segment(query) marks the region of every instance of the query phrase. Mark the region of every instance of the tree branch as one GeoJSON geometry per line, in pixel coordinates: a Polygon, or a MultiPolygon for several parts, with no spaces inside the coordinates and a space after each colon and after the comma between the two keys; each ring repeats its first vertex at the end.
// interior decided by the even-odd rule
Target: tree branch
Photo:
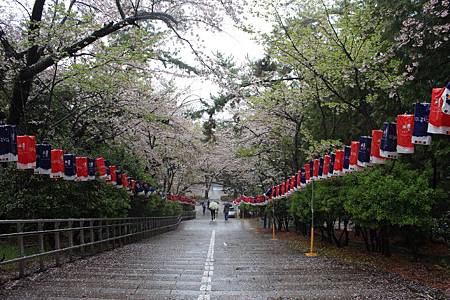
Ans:
{"type": "Polygon", "coordinates": [[[25,53],[18,53],[14,48],[9,42],[4,31],[1,28],[0,31],[0,42],[2,45],[5,52],[6,57],[9,58],[14,58],[19,60],[19,59],[23,58],[23,57],[25,53]]]}
{"type": "Polygon", "coordinates": [[[64,48],[60,51],[58,56],[52,56],[50,55],[45,57],[26,68],[24,70],[21,74],[21,79],[23,80],[31,78],[37,74],[38,74],[54,64],[59,60],[63,58],[73,56],[75,53],[102,38],[120,30],[125,27],[131,25],[137,21],[150,20],[159,20],[165,22],[172,30],[177,23],[177,22],[171,15],[157,12],[151,13],[144,12],[132,17],[128,17],[116,23],[112,22],[106,24],[101,28],[93,32],[88,36],[64,48]]]}
{"type": "Polygon", "coordinates": [[[126,17],[120,2],[120,0],[115,0],[116,5],[120,15],[122,19],[125,19],[126,17]]]}

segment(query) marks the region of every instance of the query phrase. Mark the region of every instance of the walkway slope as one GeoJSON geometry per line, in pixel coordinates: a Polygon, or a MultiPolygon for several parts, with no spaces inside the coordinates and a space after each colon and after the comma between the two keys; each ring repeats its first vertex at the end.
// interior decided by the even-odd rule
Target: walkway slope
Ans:
{"type": "Polygon", "coordinates": [[[211,222],[208,215],[203,217],[199,210],[196,220],[183,222],[177,230],[70,264],[16,282],[13,288],[6,290],[6,299],[418,299],[425,296],[409,288],[409,284],[392,276],[373,272],[347,264],[339,263],[323,257],[309,258],[289,248],[285,241],[271,241],[269,235],[257,233],[249,221],[234,219],[225,222],[220,213],[218,221],[211,222]]]}

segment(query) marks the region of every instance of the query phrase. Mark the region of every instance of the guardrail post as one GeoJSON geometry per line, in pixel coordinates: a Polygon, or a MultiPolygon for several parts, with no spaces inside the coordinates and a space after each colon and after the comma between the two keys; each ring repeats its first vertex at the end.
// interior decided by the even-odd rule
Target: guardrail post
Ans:
{"type": "Polygon", "coordinates": [[[110,222],[108,221],[106,221],[106,240],[107,240],[106,244],[106,248],[109,249],[110,241],[109,242],[110,234],[110,222]]]}
{"type": "Polygon", "coordinates": [[[103,221],[100,220],[98,224],[99,228],[98,232],[99,236],[99,241],[100,241],[99,245],[100,251],[103,251],[104,247],[102,240],[103,242],[103,221]]]}
{"type": "Polygon", "coordinates": [[[124,225],[123,226],[124,232],[124,236],[123,241],[124,239],[124,244],[126,244],[130,242],[131,242],[131,236],[130,238],[128,237],[127,236],[128,233],[131,233],[131,230],[129,230],[129,222],[130,221],[126,220],[124,225]]]}
{"type": "MultiPolygon", "coordinates": [[[[79,221],[79,227],[81,228],[80,231],[80,245],[85,245],[83,244],[85,244],[84,233],[84,221],[79,221]]],[[[81,251],[83,252],[83,255],[85,251],[85,247],[83,246],[81,247],[81,251]]]]}
{"type": "Polygon", "coordinates": [[[74,246],[73,231],[73,221],[69,221],[68,224],[69,229],[70,227],[70,231],[68,233],[69,242],[69,246],[71,249],[69,251],[69,258],[72,262],[73,258],[73,251],[72,247],[74,246]]]}
{"type": "MultiPolygon", "coordinates": [[[[43,233],[39,233],[39,253],[43,253],[45,252],[44,241],[44,235],[43,233]]],[[[39,267],[40,271],[43,271],[44,269],[44,262],[43,257],[39,257],[39,267]]],[[[38,222],[38,231],[43,231],[44,229],[44,225],[42,222],[38,222]]]]}
{"type": "MultiPolygon", "coordinates": [[[[25,256],[25,252],[24,245],[23,235],[19,235],[18,238],[18,243],[19,257],[21,257],[25,256]]],[[[23,277],[24,275],[24,262],[22,261],[21,260],[18,264],[19,273],[19,277],[23,277]]],[[[19,233],[23,232],[23,224],[21,223],[17,223],[17,232],[19,233]]]]}
{"type": "MultiPolygon", "coordinates": [[[[55,250],[59,250],[60,248],[60,233],[61,232],[57,231],[55,233],[55,250]]],[[[61,265],[60,258],[60,256],[58,252],[55,256],[56,263],[56,266],[60,267],[59,266],[61,265]]],[[[59,229],[60,224],[59,222],[55,222],[54,225],[54,229],[59,229]]]]}
{"type": "Polygon", "coordinates": [[[119,229],[118,227],[119,233],[119,240],[120,244],[119,244],[121,248],[124,244],[124,221],[122,220],[120,221],[119,222],[119,229]]]}
{"type": "Polygon", "coordinates": [[[94,244],[92,244],[94,241],[95,240],[94,235],[94,231],[93,227],[94,225],[94,221],[92,220],[91,219],[89,223],[90,229],[90,239],[91,247],[90,245],[91,251],[93,254],[94,252],[94,244]]]}
{"type": "Polygon", "coordinates": [[[115,230],[116,232],[115,220],[113,220],[112,223],[112,232],[113,250],[116,246],[116,241],[115,236],[116,238],[115,230]]]}

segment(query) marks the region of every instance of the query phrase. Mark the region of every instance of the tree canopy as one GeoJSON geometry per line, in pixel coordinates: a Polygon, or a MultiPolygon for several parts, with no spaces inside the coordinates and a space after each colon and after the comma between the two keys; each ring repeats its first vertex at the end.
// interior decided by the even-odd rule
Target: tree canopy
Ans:
{"type": "MultiPolygon", "coordinates": [[[[307,1],[244,1],[238,0],[216,1],[109,1],[7,0],[0,3],[0,119],[17,126],[19,133],[36,135],[39,142],[46,140],[55,147],[83,155],[108,157],[134,177],[138,177],[158,188],[162,195],[187,193],[193,184],[203,184],[207,195],[212,182],[221,182],[231,196],[258,194],[296,172],[307,161],[380,128],[385,121],[394,121],[398,113],[411,112],[413,103],[430,101],[431,88],[444,86],[450,78],[449,36],[450,22],[448,1],[421,0],[307,1]],[[225,19],[249,34],[264,47],[264,56],[241,63],[224,52],[208,53],[198,34],[199,30],[221,31],[225,19]],[[187,78],[216,84],[218,92],[211,94],[210,99],[198,99],[189,88],[181,88],[177,81],[187,78]],[[247,16],[273,24],[271,32],[261,32],[247,16]]],[[[442,229],[449,216],[450,150],[447,136],[434,136],[432,146],[416,147],[416,153],[382,167],[317,185],[318,214],[326,229],[337,219],[347,219],[368,230],[383,230],[384,235],[392,227],[425,232],[431,228],[445,236],[442,229]]],[[[4,188],[0,200],[5,215],[20,215],[20,209],[30,208],[30,216],[69,215],[78,198],[84,198],[85,206],[72,215],[92,214],[117,215],[131,208],[126,195],[114,194],[108,186],[99,183],[83,185],[79,190],[70,183],[57,183],[40,178],[27,181],[31,174],[22,174],[9,166],[0,170],[4,188]],[[55,197],[61,190],[65,190],[63,198],[55,197]]],[[[307,192],[293,195],[288,210],[302,223],[309,219],[307,192]]],[[[153,203],[146,210],[154,214],[153,203]]]]}

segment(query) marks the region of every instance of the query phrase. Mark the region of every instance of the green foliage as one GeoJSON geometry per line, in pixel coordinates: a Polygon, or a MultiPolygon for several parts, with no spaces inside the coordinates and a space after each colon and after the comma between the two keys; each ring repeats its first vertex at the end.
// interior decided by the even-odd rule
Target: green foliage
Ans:
{"type": "Polygon", "coordinates": [[[158,196],[151,196],[146,203],[144,207],[144,217],[169,216],[176,216],[181,214],[182,210],[181,204],[177,202],[165,200],[158,196]]]}
{"type": "Polygon", "coordinates": [[[53,180],[45,176],[33,176],[31,172],[27,171],[10,169],[2,169],[0,175],[0,182],[2,182],[2,189],[0,192],[0,219],[54,218],[122,217],[126,217],[130,206],[128,194],[122,189],[118,189],[101,181],[77,182],[73,182],[61,180],[53,180]]]}
{"type": "Polygon", "coordinates": [[[254,213],[258,211],[258,207],[256,206],[251,205],[243,202],[241,202],[239,206],[239,210],[241,210],[243,212],[252,212],[254,213]]]}
{"type": "Polygon", "coordinates": [[[347,178],[349,184],[348,195],[344,205],[345,209],[349,212],[354,222],[360,225],[371,228],[378,228],[383,225],[388,225],[401,226],[412,225],[422,227],[430,226],[432,221],[431,214],[432,207],[436,200],[436,192],[430,187],[427,178],[427,174],[416,170],[408,169],[406,164],[399,161],[383,167],[379,167],[352,175],[347,178]]]}
{"type": "MultiPolygon", "coordinates": [[[[390,162],[386,165],[373,167],[363,171],[314,183],[314,204],[316,224],[320,225],[328,221],[332,222],[338,219],[345,220],[350,220],[355,224],[366,228],[379,229],[383,226],[408,227],[412,226],[426,230],[430,229],[433,224],[437,224],[433,216],[433,207],[438,203],[445,202],[445,194],[441,189],[435,190],[431,187],[429,170],[421,171],[415,169],[407,162],[401,160],[390,162]]],[[[311,184],[304,189],[292,195],[290,211],[297,219],[305,223],[310,222],[311,216],[311,184]]]]}

